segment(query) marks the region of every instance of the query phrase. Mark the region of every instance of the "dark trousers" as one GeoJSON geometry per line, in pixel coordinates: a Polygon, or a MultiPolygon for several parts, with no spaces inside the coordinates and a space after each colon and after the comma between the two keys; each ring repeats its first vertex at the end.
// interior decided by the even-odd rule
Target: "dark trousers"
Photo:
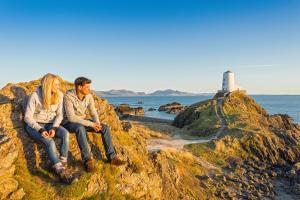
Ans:
{"type": "Polygon", "coordinates": [[[100,133],[102,138],[102,140],[106,154],[106,156],[108,160],[112,160],[116,155],[116,153],[113,145],[112,142],[110,131],[108,126],[104,124],[101,124],[102,128],[99,132],[96,132],[93,128],[89,127],[86,127],[81,124],[77,123],[68,122],[62,125],[71,133],[75,133],[76,135],[77,142],[79,146],[81,152],[82,160],[85,161],[91,159],[91,155],[89,150],[87,136],[87,132],[93,132],[100,133]]]}

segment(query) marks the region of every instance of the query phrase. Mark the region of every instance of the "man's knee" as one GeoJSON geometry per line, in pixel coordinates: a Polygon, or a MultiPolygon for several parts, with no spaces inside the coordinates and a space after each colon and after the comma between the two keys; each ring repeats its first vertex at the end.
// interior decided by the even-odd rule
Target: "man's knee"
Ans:
{"type": "Polygon", "coordinates": [[[109,126],[105,124],[101,124],[102,128],[101,127],[101,132],[103,132],[104,133],[109,131],[109,126]]]}
{"type": "Polygon", "coordinates": [[[75,131],[76,135],[81,135],[86,134],[86,130],[84,126],[80,124],[76,124],[75,131]]]}

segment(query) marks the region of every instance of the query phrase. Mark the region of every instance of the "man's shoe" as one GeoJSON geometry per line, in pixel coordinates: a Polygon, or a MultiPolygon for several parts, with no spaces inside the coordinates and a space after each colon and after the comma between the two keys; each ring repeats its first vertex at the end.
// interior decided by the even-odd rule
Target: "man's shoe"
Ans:
{"type": "Polygon", "coordinates": [[[95,171],[95,169],[92,159],[88,159],[90,160],[87,160],[84,162],[85,170],[90,173],[95,171]]]}
{"type": "Polygon", "coordinates": [[[116,156],[108,162],[110,162],[110,164],[118,166],[119,166],[123,165],[127,162],[123,161],[116,156]]]}

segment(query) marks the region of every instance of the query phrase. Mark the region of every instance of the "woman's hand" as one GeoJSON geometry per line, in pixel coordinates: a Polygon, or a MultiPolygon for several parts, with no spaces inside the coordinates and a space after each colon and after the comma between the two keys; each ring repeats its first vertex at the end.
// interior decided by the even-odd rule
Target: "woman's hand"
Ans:
{"type": "Polygon", "coordinates": [[[45,138],[49,138],[49,133],[46,131],[44,131],[40,134],[45,138]]]}
{"type": "Polygon", "coordinates": [[[55,130],[53,129],[52,128],[49,132],[49,137],[52,138],[55,136],[55,130]]]}

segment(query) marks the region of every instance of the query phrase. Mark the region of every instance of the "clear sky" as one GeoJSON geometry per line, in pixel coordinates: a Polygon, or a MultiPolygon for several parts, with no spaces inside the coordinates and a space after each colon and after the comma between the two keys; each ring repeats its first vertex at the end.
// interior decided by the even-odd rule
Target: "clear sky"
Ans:
{"type": "Polygon", "coordinates": [[[221,87],[222,74],[226,69],[234,70],[238,84],[253,94],[300,94],[300,0],[173,0],[99,0],[95,1],[63,0],[18,0],[0,0],[0,88],[9,82],[15,82],[26,81],[39,78],[45,73],[50,72],[57,74],[70,81],[81,75],[89,77],[93,80],[93,89],[99,90],[120,89],[126,89],[149,92],[159,89],[165,89],[169,88],[192,92],[214,92],[221,87]]]}

